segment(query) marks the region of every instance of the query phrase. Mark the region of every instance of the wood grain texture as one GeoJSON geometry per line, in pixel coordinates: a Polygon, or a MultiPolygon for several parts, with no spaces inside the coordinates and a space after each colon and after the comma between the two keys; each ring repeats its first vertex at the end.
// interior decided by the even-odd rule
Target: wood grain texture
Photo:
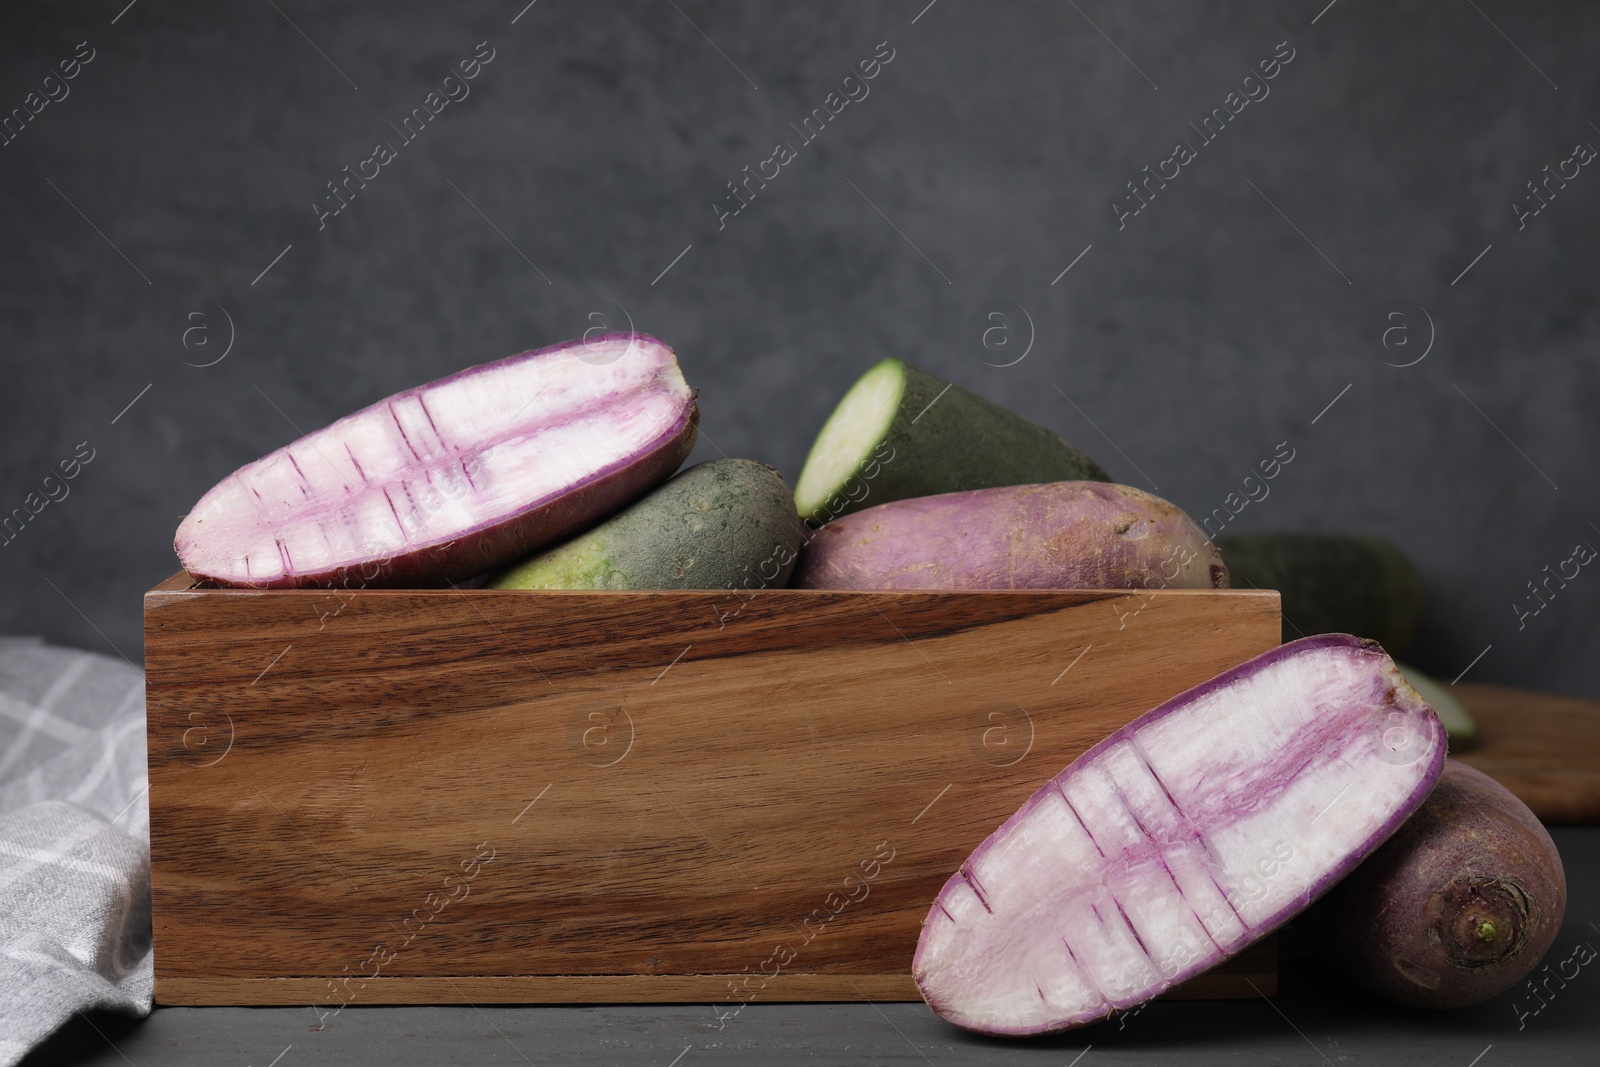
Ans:
{"type": "MultiPolygon", "coordinates": [[[[536,975],[377,977],[368,981],[353,1004],[424,1004],[691,1003],[729,1001],[728,986],[746,978],[745,974],[715,975],[536,975]]],[[[344,997],[332,995],[324,978],[162,978],[160,1000],[166,1004],[339,1005],[344,997]]],[[[777,975],[760,993],[760,1003],[808,1001],[918,1001],[922,999],[909,973],[840,975],[801,973],[777,975]]],[[[1277,936],[1269,934],[1223,965],[1172,988],[1162,999],[1240,999],[1277,993],[1277,936]]]]}
{"type": "Polygon", "coordinates": [[[1487,684],[1458,683],[1451,688],[1479,725],[1476,745],[1454,755],[1493,777],[1528,805],[1541,820],[1550,824],[1600,823],[1600,702],[1579,698],[1487,684]]]}
{"type": "Polygon", "coordinates": [[[928,902],[968,853],[1048,778],[1099,738],[1171,696],[1278,643],[1278,595],[1248,591],[877,593],[771,590],[739,600],[730,593],[195,589],[180,575],[146,594],[146,658],[157,997],[164,1003],[269,1003],[262,979],[320,980],[325,997],[370,999],[384,981],[391,1001],[443,1002],[448,981],[491,981],[513,999],[650,1000],[658,978],[692,979],[693,999],[735,999],[727,975],[788,984],[784,999],[841,998],[840,979],[904,980],[928,902]]]}

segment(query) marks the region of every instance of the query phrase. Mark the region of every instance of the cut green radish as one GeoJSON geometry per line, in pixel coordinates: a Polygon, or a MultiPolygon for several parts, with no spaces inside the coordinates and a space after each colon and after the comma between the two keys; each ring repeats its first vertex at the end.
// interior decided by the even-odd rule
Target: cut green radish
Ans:
{"type": "Polygon", "coordinates": [[[1240,951],[1305,908],[1389,837],[1427,797],[1443,767],[1446,739],[1439,721],[1375,642],[1328,634],[1280,646],[1178,696],[1113,733],[1054,776],[974,852],[942,889],[927,916],[913,962],[913,975],[928,1004],[947,1021],[989,1034],[1025,1035],[1075,1027],[1143,1002],[1240,951]]]}
{"type": "Polygon", "coordinates": [[[1408,681],[1434,710],[1443,724],[1449,739],[1451,751],[1456,752],[1469,748],[1476,737],[1476,724],[1465,708],[1451,692],[1449,688],[1414,667],[1396,662],[1408,681]]]}
{"type": "Polygon", "coordinates": [[[1111,477],[1091,459],[1057,434],[900,360],[889,357],[872,367],[851,387],[822,428],[806,460],[795,491],[797,509],[803,518],[822,523],[861,508],[907,498],[1011,485],[1086,480],[1109,482],[1111,477]]]}

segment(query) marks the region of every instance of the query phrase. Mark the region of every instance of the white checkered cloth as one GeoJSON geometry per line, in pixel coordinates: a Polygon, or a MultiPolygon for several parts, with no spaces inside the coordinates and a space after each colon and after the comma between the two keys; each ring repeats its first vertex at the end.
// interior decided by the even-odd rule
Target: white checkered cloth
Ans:
{"type": "Polygon", "coordinates": [[[77,1012],[100,1007],[143,1016],[151,1011],[153,975],[143,673],[118,659],[47,645],[36,638],[0,638],[0,1067],[11,1067],[77,1012]]]}

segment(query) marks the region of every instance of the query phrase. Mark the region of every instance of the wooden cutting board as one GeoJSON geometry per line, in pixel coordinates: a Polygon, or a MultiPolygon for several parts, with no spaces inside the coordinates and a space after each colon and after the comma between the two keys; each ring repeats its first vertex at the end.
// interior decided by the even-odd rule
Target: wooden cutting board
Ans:
{"type": "Polygon", "coordinates": [[[1452,755],[1480,769],[1507,787],[1548,824],[1600,823],[1600,701],[1494,685],[1460,683],[1451,688],[1478,724],[1477,744],[1452,755]]]}

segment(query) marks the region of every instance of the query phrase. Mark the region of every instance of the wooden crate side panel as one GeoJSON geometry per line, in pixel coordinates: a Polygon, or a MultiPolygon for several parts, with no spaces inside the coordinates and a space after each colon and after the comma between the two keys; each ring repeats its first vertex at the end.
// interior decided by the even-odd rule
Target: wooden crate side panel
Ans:
{"type": "Polygon", "coordinates": [[[398,591],[345,593],[329,616],[326,593],[163,592],[146,604],[157,975],[164,981],[374,973],[388,978],[674,976],[738,974],[791,947],[794,970],[817,975],[904,975],[928,901],[961,860],[1045,779],[1100,737],[1169,696],[1277,643],[1277,597],[1250,593],[809,594],[779,590],[751,600],[723,626],[710,594],[519,594],[398,591]]]}
{"type": "MultiPolygon", "coordinates": [[[[731,1011],[748,1002],[871,1001],[918,1001],[922,999],[909,973],[833,975],[783,972],[768,978],[739,974],[598,976],[526,975],[352,978],[348,976],[281,978],[156,978],[156,998],[162,1005],[297,1005],[394,1004],[710,1003],[731,1011]]],[[[1271,934],[1232,959],[1170,990],[1162,999],[1237,999],[1274,995],[1277,990],[1277,938],[1271,934]]]]}

